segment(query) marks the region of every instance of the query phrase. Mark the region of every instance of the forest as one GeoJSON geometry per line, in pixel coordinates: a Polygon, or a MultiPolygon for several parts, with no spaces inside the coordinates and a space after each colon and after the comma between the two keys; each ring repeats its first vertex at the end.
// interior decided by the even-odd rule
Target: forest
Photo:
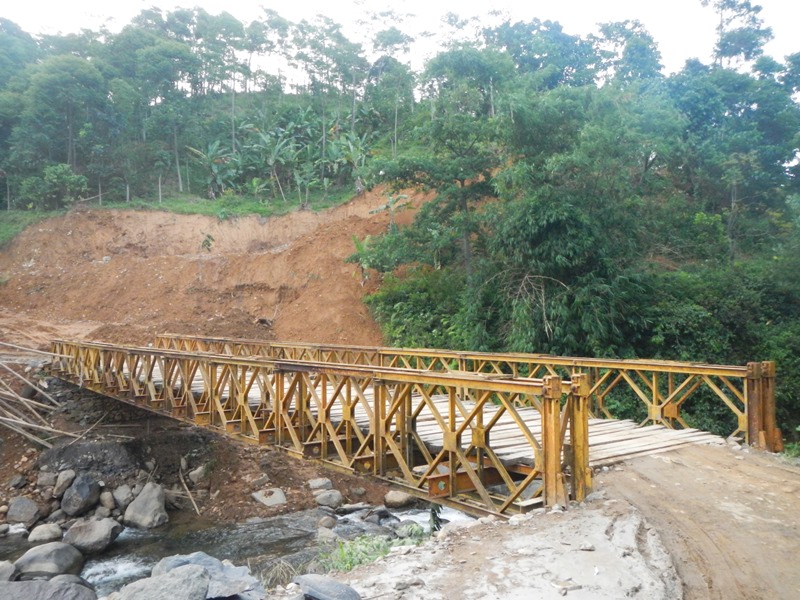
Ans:
{"type": "MultiPolygon", "coordinates": [[[[113,206],[150,207],[180,197],[220,216],[292,208],[313,209],[379,183],[387,186],[385,210],[393,214],[410,206],[404,188],[434,190],[435,198],[418,209],[410,227],[391,226],[384,236],[354,240],[353,262],[381,285],[367,301],[389,345],[739,364],[754,360],[777,360],[779,423],[790,442],[800,434],[800,52],[776,59],[763,53],[771,32],[750,0],[702,0],[718,17],[714,55],[706,62],[691,58],[677,73],[665,74],[656,40],[636,21],[605,23],[591,36],[570,35],[556,21],[503,21],[490,26],[449,14],[437,32],[446,40],[421,69],[410,66],[418,40],[402,29],[402,20],[390,12],[373,14],[359,42],[348,39],[339,23],[325,16],[293,23],[270,10],[251,23],[200,9],[144,10],[119,32],[83,30],[80,34],[35,37],[0,17],[0,196],[7,219],[64,210],[77,201],[113,206]]],[[[700,400],[692,411],[692,424],[713,431],[732,430],[726,410],[700,400]]]]}

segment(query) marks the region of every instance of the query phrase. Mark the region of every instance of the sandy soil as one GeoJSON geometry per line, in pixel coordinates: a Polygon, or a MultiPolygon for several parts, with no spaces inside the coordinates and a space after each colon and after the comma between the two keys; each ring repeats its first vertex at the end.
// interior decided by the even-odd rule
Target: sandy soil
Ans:
{"type": "MultiPolygon", "coordinates": [[[[251,218],[228,221],[151,212],[77,211],[30,228],[0,254],[0,341],[45,348],[53,337],[82,338],[141,345],[162,332],[337,343],[379,344],[382,336],[361,300],[377,283],[343,260],[354,251],[352,236],[377,235],[388,227],[388,213],[375,211],[386,201],[379,190],[325,213],[302,212],[269,220],[251,218]],[[208,234],[214,238],[208,251],[201,245],[208,234]]],[[[795,567],[800,550],[800,468],[771,456],[729,448],[693,447],[655,457],[644,457],[598,477],[597,485],[608,497],[584,508],[542,516],[512,525],[486,524],[448,536],[441,546],[430,545],[343,577],[370,598],[548,598],[566,593],[575,598],[703,598],[800,598],[800,571],[795,567]],[[682,582],[675,588],[673,574],[682,582]]],[[[301,508],[313,500],[302,490],[305,480],[318,474],[317,466],[229,441],[218,441],[217,479],[211,486],[227,490],[200,504],[205,514],[217,519],[234,520],[262,514],[248,499],[252,480],[266,469],[275,485],[288,488],[292,507],[301,508]]],[[[0,429],[0,486],[16,471],[30,473],[37,452],[16,437],[0,429]]],[[[337,478],[339,488],[367,487],[369,500],[380,501],[381,486],[337,478]]],[[[175,424],[143,420],[146,435],[160,432],[174,438],[175,424]]],[[[400,222],[411,220],[413,210],[398,214],[400,222]]],[[[417,206],[427,197],[409,192],[417,206]]],[[[117,432],[136,436],[134,426],[117,432]]],[[[4,360],[14,353],[1,349],[4,360]]]]}

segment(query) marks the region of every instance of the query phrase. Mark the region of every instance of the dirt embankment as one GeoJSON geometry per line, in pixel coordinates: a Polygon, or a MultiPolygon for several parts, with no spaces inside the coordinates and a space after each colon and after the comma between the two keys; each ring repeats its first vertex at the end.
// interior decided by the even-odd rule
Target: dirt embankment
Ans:
{"type": "MultiPolygon", "coordinates": [[[[354,251],[353,236],[379,235],[388,228],[389,214],[378,210],[387,200],[378,188],[339,207],[318,213],[302,211],[275,218],[246,217],[221,221],[215,218],[154,212],[90,210],[75,211],[29,228],[0,253],[0,272],[5,282],[0,288],[0,339],[28,344],[44,344],[57,335],[126,343],[146,343],[159,331],[254,338],[358,344],[380,344],[381,333],[362,302],[363,295],[374,289],[376,281],[363,279],[358,266],[344,262],[354,251]]],[[[401,223],[411,221],[414,211],[403,211],[396,216],[401,223]]],[[[421,194],[409,193],[414,207],[427,198],[421,194]]]]}

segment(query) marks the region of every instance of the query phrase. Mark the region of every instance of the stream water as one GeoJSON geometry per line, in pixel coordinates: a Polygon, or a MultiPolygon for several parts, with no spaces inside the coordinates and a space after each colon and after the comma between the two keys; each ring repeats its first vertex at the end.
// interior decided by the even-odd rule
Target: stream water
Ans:
{"type": "MultiPolygon", "coordinates": [[[[319,510],[308,510],[241,524],[217,525],[188,513],[173,513],[169,524],[153,530],[124,529],[112,546],[101,555],[87,559],[81,576],[95,587],[99,597],[109,594],[130,582],[148,576],[153,566],[164,557],[201,551],[220,559],[228,559],[236,565],[247,565],[253,567],[251,560],[261,564],[304,551],[314,551],[319,520],[325,513],[319,510]]],[[[0,560],[15,560],[32,546],[23,535],[12,533],[0,539],[0,560]]],[[[394,512],[401,520],[418,522],[423,528],[428,528],[429,510],[424,509],[394,512]]],[[[472,518],[455,510],[444,508],[440,517],[447,522],[472,518]]]]}

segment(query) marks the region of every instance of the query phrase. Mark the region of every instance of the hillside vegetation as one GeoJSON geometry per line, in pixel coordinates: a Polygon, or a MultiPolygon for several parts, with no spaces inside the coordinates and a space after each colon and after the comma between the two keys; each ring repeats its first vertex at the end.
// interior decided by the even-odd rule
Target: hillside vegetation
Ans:
{"type": "MultiPolygon", "coordinates": [[[[348,40],[337,23],[327,18],[291,23],[270,10],[252,24],[197,9],[145,10],[119,33],[85,31],[78,35],[35,38],[0,18],[0,157],[7,209],[59,210],[77,200],[156,205],[165,195],[200,194],[203,211],[223,219],[243,206],[308,208],[383,182],[390,186],[380,211],[389,217],[388,232],[354,240],[353,262],[382,285],[366,299],[389,344],[613,357],[648,357],[719,363],[776,360],[779,368],[778,396],[781,426],[792,437],[800,421],[800,54],[769,58],[761,51],[770,34],[757,6],[740,0],[717,0],[708,4],[720,17],[714,61],[689,60],[677,74],[664,75],[656,42],[638,22],[607,23],[594,36],[576,37],[550,21],[501,22],[477,28],[452,16],[441,29],[451,40],[417,73],[407,65],[414,41],[391,13],[374,14],[367,28],[369,47],[348,40]],[[399,190],[410,185],[436,192],[428,203],[413,203],[399,190]],[[395,217],[411,203],[418,210],[411,225],[400,226],[395,217]]],[[[690,410],[693,425],[720,431],[731,430],[726,411],[700,400],[690,410]]]]}

